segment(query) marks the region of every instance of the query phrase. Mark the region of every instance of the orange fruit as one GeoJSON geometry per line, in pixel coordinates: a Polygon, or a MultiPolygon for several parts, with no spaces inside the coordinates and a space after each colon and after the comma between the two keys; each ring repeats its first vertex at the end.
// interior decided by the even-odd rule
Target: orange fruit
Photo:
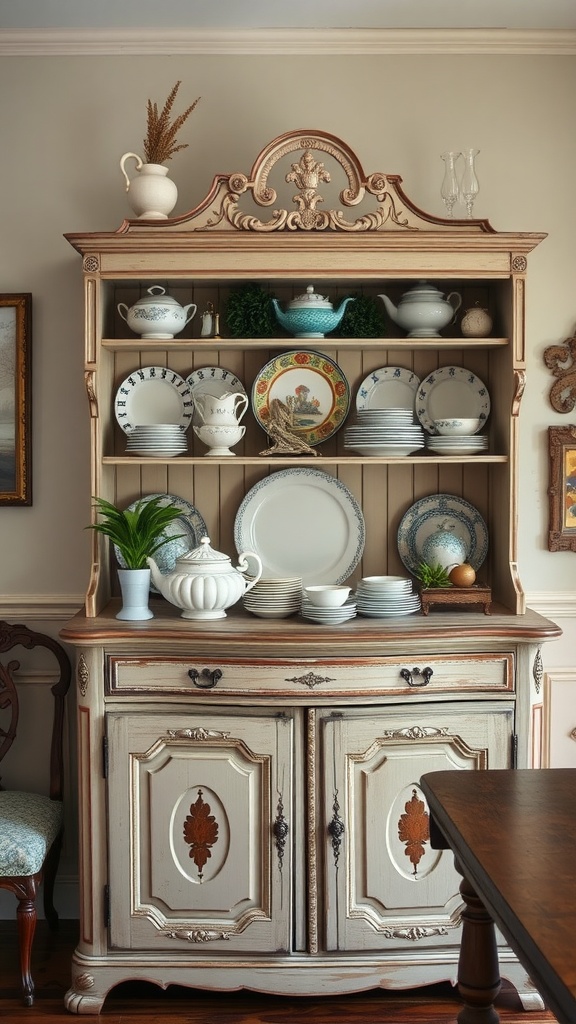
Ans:
{"type": "Polygon", "coordinates": [[[450,581],[454,586],[461,587],[471,587],[474,583],[476,579],[476,575],[475,571],[471,565],[467,563],[464,563],[457,565],[450,571],[449,576],[450,581]]]}

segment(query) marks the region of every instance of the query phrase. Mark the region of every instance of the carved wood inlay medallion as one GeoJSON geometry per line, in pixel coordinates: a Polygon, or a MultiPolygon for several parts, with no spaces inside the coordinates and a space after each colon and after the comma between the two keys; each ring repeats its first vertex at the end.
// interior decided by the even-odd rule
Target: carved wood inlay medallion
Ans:
{"type": "Polygon", "coordinates": [[[197,800],[190,807],[190,814],[184,819],[183,832],[184,841],[190,845],[189,855],[197,867],[199,880],[203,881],[203,869],[206,863],[211,856],[211,849],[218,840],[219,827],[214,815],[210,814],[211,808],[203,799],[203,791],[199,788],[197,800]]]}
{"type": "Polygon", "coordinates": [[[405,813],[401,815],[398,825],[398,839],[405,844],[405,853],[413,866],[413,874],[416,875],[420,860],[425,852],[425,844],[429,839],[429,816],[426,810],[424,801],[418,798],[416,789],[414,789],[410,800],[405,805],[405,813]]]}

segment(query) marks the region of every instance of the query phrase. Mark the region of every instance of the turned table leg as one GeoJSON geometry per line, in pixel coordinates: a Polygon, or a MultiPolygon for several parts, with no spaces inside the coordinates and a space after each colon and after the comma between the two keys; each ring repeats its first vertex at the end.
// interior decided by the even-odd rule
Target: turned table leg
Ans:
{"type": "MultiPolygon", "coordinates": [[[[462,933],[458,972],[458,990],[465,1005],[457,1017],[459,1024],[498,1024],[499,1016],[493,1005],[501,986],[494,922],[465,876],[459,888],[466,907],[462,915],[462,933]]],[[[456,869],[463,875],[460,865],[455,861],[456,869]]]]}

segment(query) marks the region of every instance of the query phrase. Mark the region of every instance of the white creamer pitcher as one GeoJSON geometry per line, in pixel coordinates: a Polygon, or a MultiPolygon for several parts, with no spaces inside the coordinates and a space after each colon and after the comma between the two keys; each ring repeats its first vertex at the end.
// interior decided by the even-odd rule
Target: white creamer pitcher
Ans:
{"type": "Polygon", "coordinates": [[[226,393],[220,396],[206,394],[195,396],[193,402],[203,423],[209,425],[233,426],[239,423],[246,411],[248,404],[247,394],[238,392],[236,393],[226,393]]]}

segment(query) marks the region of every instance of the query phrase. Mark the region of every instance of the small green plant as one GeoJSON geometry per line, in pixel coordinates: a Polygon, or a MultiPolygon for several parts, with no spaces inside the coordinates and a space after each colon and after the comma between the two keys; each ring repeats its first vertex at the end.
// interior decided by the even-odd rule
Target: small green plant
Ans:
{"type": "Polygon", "coordinates": [[[233,337],[248,338],[274,337],[278,327],[269,293],[261,286],[255,282],[250,282],[231,292],[227,304],[225,314],[226,324],[233,337]]]}
{"type": "Polygon", "coordinates": [[[148,568],[147,557],[153,555],[166,542],[184,536],[184,534],[168,537],[164,536],[164,529],[181,514],[181,510],[175,506],[161,504],[163,499],[160,495],[150,499],[143,499],[137,503],[133,509],[121,510],[104,499],[94,496],[95,507],[103,519],[86,527],[107,536],[119,550],[128,569],[139,569],[148,568]]]}
{"type": "Polygon", "coordinates": [[[386,322],[380,307],[372,297],[365,295],[354,295],[355,301],[347,306],[340,324],[334,335],[349,338],[377,338],[385,335],[386,322]]]}
{"type": "Polygon", "coordinates": [[[447,570],[439,565],[431,565],[425,562],[421,562],[417,568],[415,574],[421,584],[423,589],[440,588],[448,588],[452,586],[447,570]]]}

